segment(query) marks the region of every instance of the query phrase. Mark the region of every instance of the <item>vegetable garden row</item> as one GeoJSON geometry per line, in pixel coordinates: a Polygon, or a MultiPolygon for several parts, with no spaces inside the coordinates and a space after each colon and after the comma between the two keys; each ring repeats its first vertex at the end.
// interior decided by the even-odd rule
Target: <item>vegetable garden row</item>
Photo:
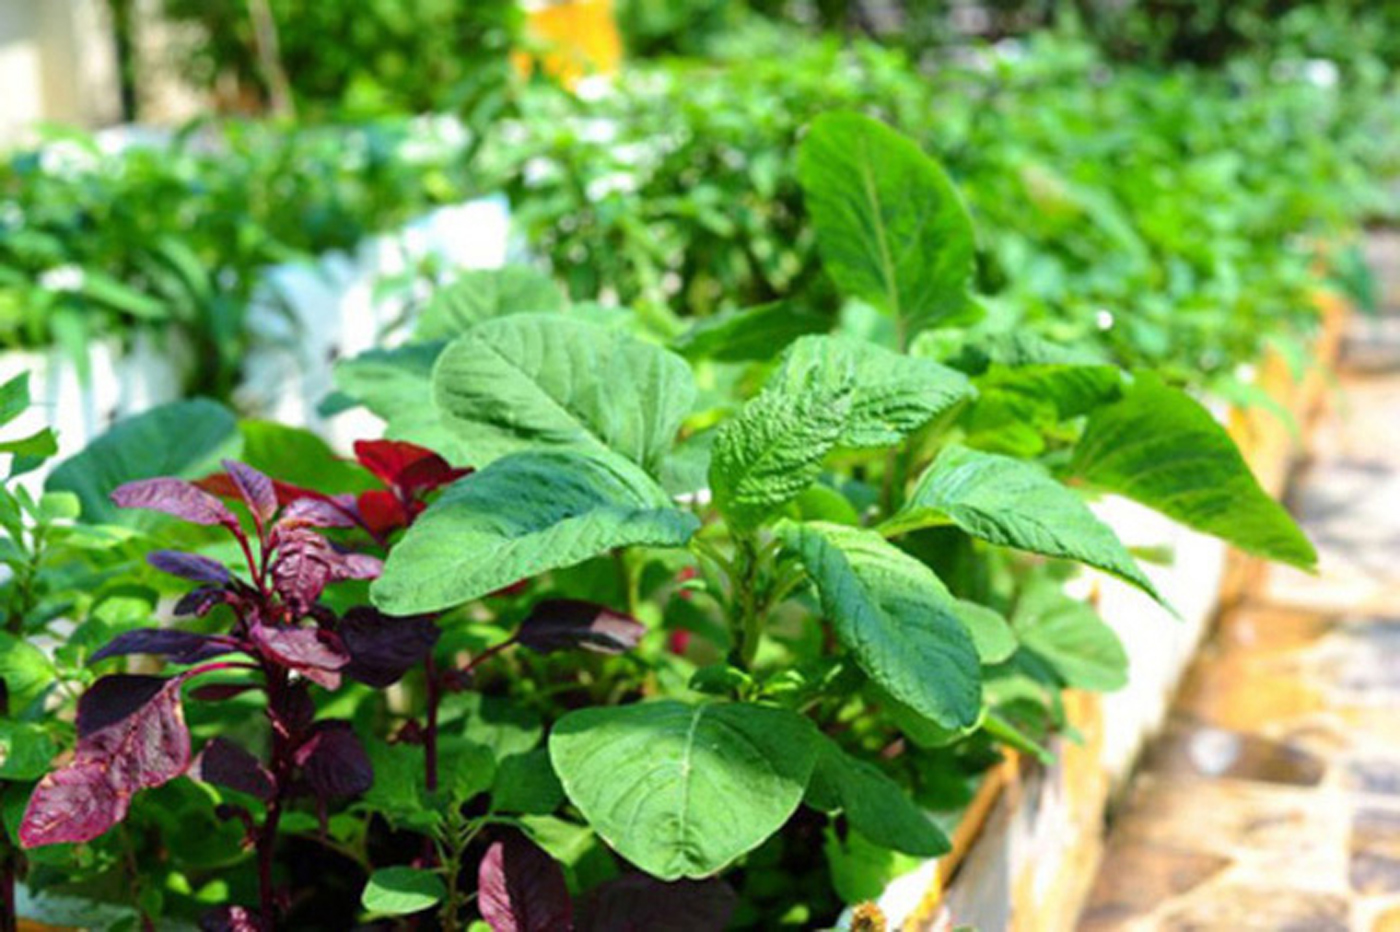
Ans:
{"type": "MultiPolygon", "coordinates": [[[[1157,72],[1113,63],[1070,31],[984,49],[930,71],[876,43],[813,38],[767,26],[706,59],[631,65],[612,87],[570,91],[535,75],[465,123],[383,122],[374,127],[213,125],[113,154],[73,141],[11,156],[0,172],[0,336],[10,348],[58,348],[80,368],[93,338],[168,340],[190,357],[182,399],[127,418],[59,464],[52,431],[3,436],[10,471],[0,496],[5,627],[0,636],[0,929],[23,917],[87,927],[253,929],[388,927],[515,930],[881,928],[876,898],[900,875],[947,852],[969,802],[1009,752],[1047,762],[1075,733],[1067,705],[1128,682],[1129,654],[1074,583],[1087,568],[1167,607],[1192,594],[1161,590],[1142,566],[1174,556],[1127,547],[1091,502],[1116,495],[1255,556],[1310,569],[1314,549],[1256,479],[1217,414],[1226,403],[1290,415],[1253,377],[1266,352],[1306,371],[1324,286],[1365,304],[1369,282],[1353,246],[1360,223],[1385,217],[1396,117],[1384,69],[1240,61],[1230,70],[1157,72]],[[343,451],[308,429],[239,411],[250,307],[272,264],[354,247],[434,206],[497,191],[508,193],[525,262],[466,272],[426,260],[381,287],[399,309],[370,351],[335,361],[318,418],[376,426],[343,451]]],[[[24,374],[0,387],[0,423],[12,424],[37,401],[24,374]]]]}

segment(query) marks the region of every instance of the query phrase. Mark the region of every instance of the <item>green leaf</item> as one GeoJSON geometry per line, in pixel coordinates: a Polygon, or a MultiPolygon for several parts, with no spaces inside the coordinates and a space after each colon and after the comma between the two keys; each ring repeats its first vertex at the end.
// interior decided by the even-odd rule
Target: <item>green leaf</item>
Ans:
{"type": "Polygon", "coordinates": [[[423,747],[405,744],[390,744],[377,738],[364,741],[366,752],[371,762],[374,778],[370,788],[362,795],[360,805],[383,815],[393,827],[429,831],[437,825],[441,818],[438,812],[429,805],[425,788],[425,767],[423,747]]]}
{"type": "Polygon", "coordinates": [[[446,889],[441,879],[435,872],[409,867],[398,866],[379,869],[371,875],[363,892],[361,902],[365,909],[377,915],[405,915],[423,911],[441,902],[446,895],[446,889]]]}
{"type": "Polygon", "coordinates": [[[562,786],[554,771],[546,749],[542,748],[522,754],[513,755],[500,761],[492,789],[492,807],[493,811],[539,815],[546,815],[555,811],[563,801],[564,797],[562,786]]]}
{"type": "Polygon", "coordinates": [[[975,723],[980,709],[980,665],[974,641],[960,619],[954,599],[929,568],[871,531],[821,523],[797,524],[785,521],[776,531],[784,546],[801,559],[820,594],[823,613],[830,619],[838,637],[869,676],[896,699],[946,728],[958,728],[975,723]]]}
{"type": "Polygon", "coordinates": [[[1046,583],[1027,588],[1020,598],[1013,621],[1017,635],[1024,649],[1036,654],[1056,672],[1067,687],[1098,691],[1113,691],[1127,684],[1128,657],[1116,633],[1103,621],[1092,607],[1063,593],[1054,584],[1046,583]]]}
{"type": "Polygon", "coordinates": [[[788,710],[749,704],[687,705],[672,700],[617,707],[590,708],[568,714],[557,723],[550,738],[549,752],[567,795],[601,837],[634,865],[662,880],[707,877],[748,852],[779,830],[801,801],[817,755],[817,732],[808,720],[788,710]]]}
{"type": "Polygon", "coordinates": [[[847,365],[853,374],[854,390],[847,421],[838,442],[839,446],[861,449],[891,446],[964,399],[973,396],[972,386],[963,374],[930,360],[897,353],[870,343],[849,338],[822,335],[798,339],[788,350],[783,366],[789,385],[795,374],[820,366],[847,365]]]}
{"type": "Polygon", "coordinates": [[[30,406],[29,377],[29,372],[21,372],[0,385],[0,426],[7,424],[24,412],[30,406]]]}
{"type": "Polygon", "coordinates": [[[77,496],[72,493],[64,492],[46,492],[41,495],[38,502],[38,519],[45,524],[50,524],[56,521],[77,519],[81,513],[81,503],[77,496]]]}
{"type": "Polygon", "coordinates": [[[217,469],[220,458],[236,454],[239,442],[235,417],[227,408],[207,399],[172,402],[119,422],[90,443],[84,450],[60,464],[46,481],[46,490],[72,492],[78,496],[84,521],[88,523],[146,527],[164,519],[141,510],[118,509],[108,498],[120,484],[138,479],[168,476],[195,478],[217,469]]]}
{"type": "Polygon", "coordinates": [[[442,702],[440,720],[444,726],[454,725],[459,718],[462,722],[462,736],[472,742],[489,749],[497,760],[529,752],[538,745],[543,735],[543,724],[539,714],[527,706],[509,697],[484,695],[477,691],[452,693],[442,702]]]}
{"type": "Polygon", "coordinates": [[[441,740],[439,755],[439,785],[457,805],[466,803],[479,794],[490,789],[496,776],[496,757],[490,748],[470,740],[457,737],[448,737],[441,740]]]}
{"type": "Polygon", "coordinates": [[[520,453],[499,460],[473,476],[456,483],[417,520],[390,554],[381,576],[370,588],[375,604],[392,614],[411,614],[441,610],[474,600],[522,579],[550,570],[570,566],[619,547],[642,545],[663,547],[684,545],[700,523],[693,515],[677,510],[655,483],[635,466],[616,457],[606,459],[557,451],[520,453]]]}
{"type": "Polygon", "coordinates": [[[519,450],[549,448],[590,453],[612,452],[633,461],[654,475],[695,398],[695,385],[688,366],[682,358],[624,333],[559,316],[528,314],[488,321],[473,328],[445,349],[433,373],[434,396],[444,423],[480,464],[519,450]]]}
{"type": "Polygon", "coordinates": [[[1070,471],[1097,487],[1129,497],[1186,525],[1218,537],[1250,553],[1307,569],[1316,566],[1316,551],[1286,511],[1260,487],[1230,436],[1199,403],[1149,373],[1137,374],[1121,400],[1092,413],[1074,453],[1070,471]]]}
{"type": "Polygon", "coordinates": [[[334,385],[339,392],[353,399],[386,422],[385,438],[415,443],[438,452],[454,464],[475,465],[474,453],[457,441],[454,434],[443,425],[433,398],[431,379],[433,369],[446,344],[441,342],[411,344],[391,349],[374,349],[337,364],[333,372],[334,385]]]}
{"type": "Polygon", "coordinates": [[[806,798],[814,807],[829,812],[839,809],[844,812],[851,826],[875,844],[921,857],[938,857],[952,849],[949,840],[927,815],[916,806],[904,789],[875,765],[851,756],[829,738],[821,737],[821,747],[806,798]]]}
{"type": "Polygon", "coordinates": [[[796,497],[819,477],[823,458],[841,442],[855,394],[853,361],[832,341],[812,345],[814,351],[803,354],[808,367],[783,366],[762,391],[720,428],[711,455],[709,478],[714,499],[727,519],[738,528],[754,528],[779,507],[796,497]]]}
{"type": "Polygon", "coordinates": [[[1078,495],[1032,463],[954,445],[945,448],[918,481],[904,508],[881,531],[916,527],[931,515],[945,516],[970,535],[992,543],[1053,557],[1079,561],[1124,579],[1160,599],[1152,585],[1113,531],[1093,514],[1078,495]]]}
{"type": "Polygon", "coordinates": [[[0,779],[13,780],[31,780],[40,778],[48,771],[50,763],[58,750],[57,744],[41,724],[12,721],[0,718],[0,779]]]}
{"type": "Polygon", "coordinates": [[[954,611],[967,628],[973,640],[980,662],[985,665],[1000,663],[1010,657],[1015,651],[1018,645],[1015,634],[1006,619],[997,611],[972,601],[957,599],[954,605],[954,611]]]}
{"type": "Polygon", "coordinates": [[[13,440],[0,441],[0,454],[11,454],[22,457],[46,458],[55,454],[58,449],[56,437],[50,428],[42,428],[27,437],[13,440]]]}
{"type": "Polygon", "coordinates": [[[240,460],[283,482],[314,489],[327,494],[357,492],[376,487],[366,471],[338,456],[322,438],[308,430],[260,420],[242,420],[238,427],[244,440],[240,460]]]}
{"type": "Polygon", "coordinates": [[[414,331],[413,341],[420,342],[455,338],[482,321],[513,314],[561,312],[567,307],[567,299],[548,275],[528,267],[508,266],[500,269],[463,271],[454,282],[437,290],[422,311],[414,331]]]}
{"type": "Polygon", "coordinates": [[[80,293],[90,300],[114,310],[142,320],[161,321],[171,317],[166,303],[137,290],[110,276],[87,268],[84,272],[80,293]]]}
{"type": "Polygon", "coordinates": [[[960,195],[942,168],[909,140],[875,120],[851,113],[832,113],[816,118],[799,151],[798,174],[825,268],[846,296],[862,299],[894,318],[908,335],[928,327],[967,323],[979,314],[968,294],[974,272],[974,235],[970,217],[960,195]]]}
{"type": "Polygon", "coordinates": [[[830,329],[832,321],[828,316],[812,313],[784,300],[755,307],[725,311],[701,319],[672,343],[673,349],[689,359],[708,359],[727,362],[767,361],[797,338],[830,329]]]}

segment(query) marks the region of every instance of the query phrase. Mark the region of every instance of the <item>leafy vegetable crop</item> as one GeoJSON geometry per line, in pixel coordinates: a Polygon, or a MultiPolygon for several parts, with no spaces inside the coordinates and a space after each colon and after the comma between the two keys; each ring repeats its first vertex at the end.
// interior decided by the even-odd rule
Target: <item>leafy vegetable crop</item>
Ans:
{"type": "Polygon", "coordinates": [[[1121,686],[1127,660],[1110,627],[1061,588],[1068,563],[1089,565],[1169,602],[1082,494],[1115,492],[1262,556],[1308,568],[1316,556],[1284,510],[1261,490],[1226,433],[1195,400],[1148,371],[1127,372],[1025,333],[990,337],[981,329],[972,219],[950,177],[912,142],[867,116],[833,112],[812,122],[797,155],[797,173],[829,285],[854,308],[834,326],[766,306],[702,321],[663,346],[645,314],[566,301],[544,277],[520,270],[468,273],[424,307],[415,340],[341,363],[336,405],[362,404],[386,420],[386,440],[358,444],[355,468],[286,433],[272,446],[244,442],[245,457],[194,483],[209,451],[168,469],[186,478],[107,474],[113,503],[181,518],[139,532],[184,539],[183,550],[150,552],[149,564],[195,585],[179,597],[179,627],[141,625],[110,638],[86,660],[103,665],[137,653],[163,658],[176,672],[113,672],[92,683],[77,704],[75,750],[30,793],[16,839],[37,859],[62,842],[73,859],[115,837],[131,839],[183,773],[204,784],[184,810],[233,831],[217,862],[182,865],[162,889],[189,891],[137,900],[137,916],[202,913],[208,928],[292,928],[409,914],[452,930],[480,920],[492,929],[755,928],[829,923],[842,905],[870,898],[903,866],[948,850],[947,824],[1004,745],[1046,758],[1062,721],[1061,691],[1121,686]],[[307,878],[300,850],[347,867],[307,878]],[[362,914],[334,894],[353,883],[362,914]],[[218,715],[235,702],[259,724],[218,715]]]}

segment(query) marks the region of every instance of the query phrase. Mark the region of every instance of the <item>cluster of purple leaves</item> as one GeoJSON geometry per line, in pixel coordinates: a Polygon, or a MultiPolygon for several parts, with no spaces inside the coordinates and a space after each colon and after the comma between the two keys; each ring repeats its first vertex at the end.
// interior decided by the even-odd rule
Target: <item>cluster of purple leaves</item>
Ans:
{"type": "MultiPolygon", "coordinates": [[[[160,785],[194,768],[199,778],[244,792],[270,804],[301,795],[313,796],[322,812],[327,801],[363,792],[373,780],[368,757],[346,722],[316,720],[308,684],[336,690],[346,675],[377,687],[391,684],[428,654],[439,633],[430,619],[386,617],[365,606],[338,617],[318,602],[326,586],[339,580],[373,578],[380,571],[380,560],[339,548],[321,532],[353,524],[345,512],[321,498],[299,498],[281,505],[273,481],[245,464],[225,462],[227,474],[251,516],[252,535],[222,500],[189,482],[171,478],[142,480],[119,487],[111,497],[120,506],[158,511],[200,525],[224,527],[237,541],[248,565],[245,579],[220,562],[198,554],[158,550],[147,557],[152,566],[198,584],[176,606],[176,614],[203,616],[221,604],[232,609],[233,627],[225,634],[202,634],[172,629],[141,629],[121,634],[93,656],[94,661],[127,654],[156,655],[191,668],[169,677],[118,674],[101,678],[80,700],[77,719],[78,740],[73,760],[44,778],[35,790],[21,824],[20,837],[25,847],[92,840],[123,819],[135,792],[160,785]],[[203,673],[242,668],[261,674],[261,682],[207,684],[190,691],[194,699],[222,700],[255,688],[267,691],[273,749],[266,764],[237,745],[215,738],[193,762],[181,701],[182,685],[203,673]],[[249,660],[215,659],[241,654],[249,660]]],[[[247,821],[252,835],[251,815],[234,812],[247,821]]]]}
{"type": "Polygon", "coordinates": [[[562,869],[551,857],[521,835],[512,832],[491,843],[478,868],[478,898],[481,915],[494,932],[649,932],[660,928],[678,932],[708,932],[725,927],[738,901],[730,885],[717,878],[666,883],[639,872],[626,873],[601,885],[576,905],[570,896],[562,869]]]}

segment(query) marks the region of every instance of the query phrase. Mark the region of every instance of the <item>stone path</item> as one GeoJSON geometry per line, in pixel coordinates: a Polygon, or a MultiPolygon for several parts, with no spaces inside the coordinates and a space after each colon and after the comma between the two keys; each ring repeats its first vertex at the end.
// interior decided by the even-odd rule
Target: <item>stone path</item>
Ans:
{"type": "MultiPolygon", "coordinates": [[[[1379,319],[1354,319],[1347,338],[1336,399],[1315,437],[1313,458],[1295,482],[1291,506],[1320,551],[1320,573],[1315,576],[1274,568],[1251,601],[1225,618],[1188,675],[1165,732],[1153,745],[1112,827],[1104,862],[1078,929],[1082,932],[1400,932],[1400,338],[1400,280],[1382,281],[1389,310],[1379,319]]],[[[1371,250],[1376,267],[1400,279],[1400,239],[1375,239],[1371,250]]]]}

